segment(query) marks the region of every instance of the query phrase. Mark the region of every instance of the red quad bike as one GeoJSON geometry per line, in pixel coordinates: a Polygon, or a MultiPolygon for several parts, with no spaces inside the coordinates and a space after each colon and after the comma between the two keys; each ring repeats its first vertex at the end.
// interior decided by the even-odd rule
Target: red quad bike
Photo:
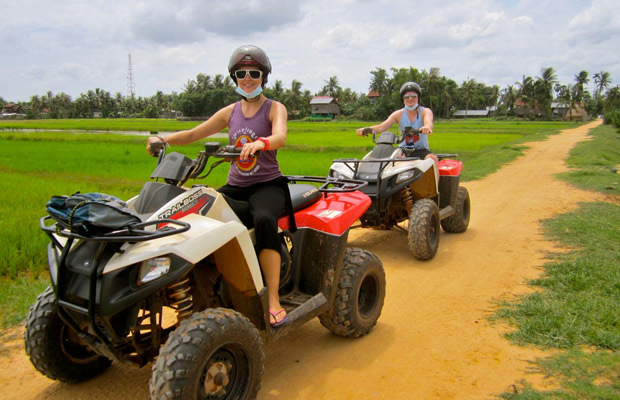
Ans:
{"type": "Polygon", "coordinates": [[[366,181],[305,176],[289,176],[289,186],[298,230],[290,232],[288,214],[280,219],[282,251],[280,300],[288,313],[288,324],[275,328],[270,326],[267,292],[254,247],[254,229],[246,227],[221,193],[203,185],[183,186],[187,179],[202,179],[226,159],[238,157],[239,149],[208,142],[195,160],[174,152],[165,155],[161,148],[157,167],[138,195],[125,203],[111,196],[91,194],[55,197],[47,203],[49,214],[40,220],[41,229],[49,236],[48,255],[51,285],[39,296],[28,315],[25,334],[26,351],[37,370],[52,379],[72,383],[83,381],[102,373],[115,361],[143,366],[153,361],[150,394],[152,399],[254,399],[259,391],[264,367],[263,346],[289,333],[315,317],[334,334],[347,337],[360,337],[371,331],[380,315],[385,297],[385,276],[382,262],[371,252],[346,246],[349,228],[366,211],[372,200],[360,191],[366,181]],[[219,158],[202,177],[209,158],[219,158]]]}
{"type": "Polygon", "coordinates": [[[420,159],[409,155],[414,151],[405,147],[394,147],[405,139],[413,139],[421,133],[416,129],[407,128],[401,137],[391,132],[384,132],[378,137],[369,127],[363,131],[364,137],[371,133],[376,147],[362,159],[340,159],[334,160],[328,175],[334,178],[365,180],[369,184],[360,190],[372,199],[372,204],[360,219],[362,227],[369,227],[379,229],[395,229],[408,234],[408,246],[414,257],[420,260],[431,260],[436,254],[439,243],[440,224],[446,232],[459,233],[466,231],[470,217],[470,200],[467,188],[458,185],[463,167],[462,162],[452,159],[456,154],[437,154],[440,161],[436,164],[432,159],[420,159]],[[407,228],[398,224],[407,220],[407,228]]]}

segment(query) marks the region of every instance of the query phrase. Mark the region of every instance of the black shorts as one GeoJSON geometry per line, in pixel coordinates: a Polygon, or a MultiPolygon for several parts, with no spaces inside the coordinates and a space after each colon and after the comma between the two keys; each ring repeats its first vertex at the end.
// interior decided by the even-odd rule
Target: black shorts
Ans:
{"type": "Polygon", "coordinates": [[[227,184],[219,188],[218,191],[228,197],[228,202],[235,211],[234,201],[247,202],[249,205],[250,218],[239,215],[243,223],[250,228],[254,226],[257,245],[257,251],[259,252],[264,249],[271,249],[280,252],[281,248],[278,232],[278,219],[285,211],[287,206],[286,201],[286,194],[281,182],[282,177],[275,180],[261,183],[246,187],[233,186],[227,184]],[[230,199],[234,200],[232,203],[230,199]]]}

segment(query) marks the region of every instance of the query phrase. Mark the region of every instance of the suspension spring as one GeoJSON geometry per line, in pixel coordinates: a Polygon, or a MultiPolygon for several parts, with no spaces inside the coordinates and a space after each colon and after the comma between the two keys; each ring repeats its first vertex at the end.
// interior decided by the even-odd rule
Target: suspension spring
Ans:
{"type": "Polygon", "coordinates": [[[413,196],[410,188],[408,186],[403,189],[402,194],[402,199],[406,209],[408,213],[410,212],[413,204],[413,196]]]}
{"type": "Polygon", "coordinates": [[[168,295],[171,307],[175,309],[177,314],[177,319],[180,321],[192,315],[193,311],[193,301],[192,297],[189,293],[191,289],[188,277],[175,283],[168,287],[169,293],[168,295]]]}

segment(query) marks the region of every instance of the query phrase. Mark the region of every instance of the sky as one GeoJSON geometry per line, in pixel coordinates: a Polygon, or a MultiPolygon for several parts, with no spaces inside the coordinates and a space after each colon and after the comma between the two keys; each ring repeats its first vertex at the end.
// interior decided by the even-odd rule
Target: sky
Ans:
{"type": "Polygon", "coordinates": [[[430,2],[407,0],[136,0],[22,0],[3,3],[0,13],[0,96],[6,101],[27,101],[34,95],[65,93],[74,98],[96,88],[127,96],[130,54],[136,96],[151,97],[158,91],[182,93],[187,82],[199,74],[226,75],[229,58],[235,48],[251,43],[267,51],[273,67],[268,86],[279,80],[289,89],[293,80],[301,81],[303,90],[317,93],[331,76],[336,76],[341,87],[367,94],[372,76],[371,72],[381,67],[390,73],[391,68],[439,69],[441,74],[461,84],[468,79],[504,88],[522,80],[524,76],[539,77],[543,68],[553,67],[561,84],[573,84],[575,75],[584,69],[591,77],[599,71],[610,72],[613,86],[620,84],[620,5],[617,0],[437,0],[430,2]]]}

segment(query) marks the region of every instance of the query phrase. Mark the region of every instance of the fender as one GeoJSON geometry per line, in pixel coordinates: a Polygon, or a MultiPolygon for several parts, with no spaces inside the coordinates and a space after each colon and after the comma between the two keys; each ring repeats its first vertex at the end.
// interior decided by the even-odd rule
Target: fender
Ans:
{"type": "Polygon", "coordinates": [[[223,222],[196,214],[189,214],[179,219],[192,225],[189,231],[164,238],[132,244],[124,244],[120,253],[115,254],[105,266],[104,274],[110,273],[128,265],[140,263],[145,260],[169,254],[173,254],[191,263],[195,264],[209,256],[214,255],[217,267],[227,281],[241,292],[248,294],[259,293],[263,288],[263,282],[257,257],[247,228],[239,222],[233,221],[223,222]]]}

